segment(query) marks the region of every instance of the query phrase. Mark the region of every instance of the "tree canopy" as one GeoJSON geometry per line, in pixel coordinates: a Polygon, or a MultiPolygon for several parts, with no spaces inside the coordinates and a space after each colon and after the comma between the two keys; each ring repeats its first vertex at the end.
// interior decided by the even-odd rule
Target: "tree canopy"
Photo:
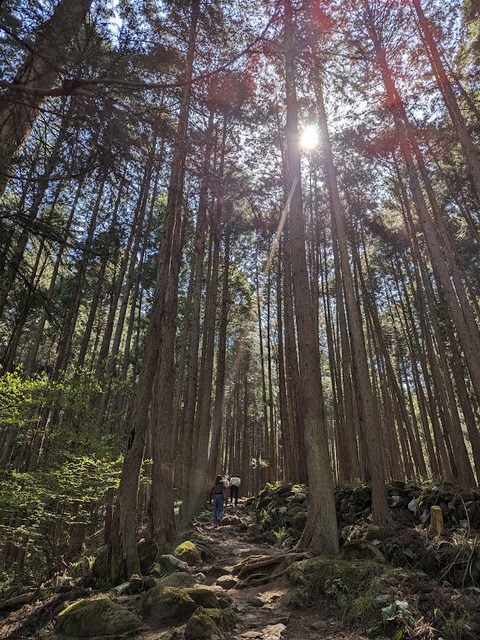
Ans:
{"type": "Polygon", "coordinates": [[[114,582],[139,571],[136,541],[141,529],[167,549],[179,525],[191,522],[216,473],[238,473],[248,494],[275,480],[309,483],[311,507],[299,546],[321,554],[339,552],[333,493],[335,484],[360,480],[372,484],[374,522],[389,522],[385,481],[437,477],[469,488],[480,479],[480,277],[480,193],[478,51],[479,9],[474,1],[401,0],[255,0],[251,3],[206,1],[3,0],[0,6],[0,333],[1,540],[5,566],[18,571],[53,570],[63,556],[77,552],[85,535],[102,522],[114,582]],[[42,553],[33,560],[32,544],[42,553]]]}

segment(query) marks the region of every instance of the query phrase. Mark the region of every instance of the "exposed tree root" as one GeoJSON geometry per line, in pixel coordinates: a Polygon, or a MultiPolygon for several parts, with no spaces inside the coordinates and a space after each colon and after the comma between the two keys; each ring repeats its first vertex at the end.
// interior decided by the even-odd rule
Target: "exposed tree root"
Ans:
{"type": "Polygon", "coordinates": [[[216,555],[209,544],[204,542],[197,539],[192,540],[199,551],[202,558],[207,561],[211,561],[215,559],[216,555]]]}
{"type": "Polygon", "coordinates": [[[29,604],[35,600],[38,596],[38,591],[31,591],[33,592],[24,593],[5,600],[0,601],[0,612],[18,608],[26,604],[29,604]]]}
{"type": "Polygon", "coordinates": [[[237,586],[238,588],[254,586],[274,581],[283,575],[286,571],[289,565],[300,560],[312,557],[309,552],[304,552],[300,553],[290,553],[274,556],[250,556],[233,567],[232,573],[237,574],[240,580],[237,586]]]}

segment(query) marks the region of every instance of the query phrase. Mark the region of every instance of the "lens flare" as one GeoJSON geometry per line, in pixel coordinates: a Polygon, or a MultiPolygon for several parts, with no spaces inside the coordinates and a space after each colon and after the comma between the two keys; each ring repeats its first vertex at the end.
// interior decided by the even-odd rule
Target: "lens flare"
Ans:
{"type": "Polygon", "coordinates": [[[318,125],[312,124],[305,127],[302,132],[300,136],[300,146],[305,150],[311,150],[318,146],[320,140],[319,135],[319,130],[318,125]]]}

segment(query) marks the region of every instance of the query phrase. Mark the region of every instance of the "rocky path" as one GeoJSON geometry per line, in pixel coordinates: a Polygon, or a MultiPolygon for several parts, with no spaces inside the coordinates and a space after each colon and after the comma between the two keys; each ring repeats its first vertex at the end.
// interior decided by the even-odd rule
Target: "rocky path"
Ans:
{"type": "MultiPolygon", "coordinates": [[[[292,602],[293,589],[286,584],[281,577],[275,580],[271,579],[272,574],[278,572],[278,561],[286,553],[260,540],[252,540],[251,527],[254,521],[254,516],[243,503],[237,508],[228,506],[222,526],[214,529],[207,512],[195,525],[200,538],[213,556],[202,565],[191,568],[199,584],[220,586],[232,598],[237,620],[234,630],[219,636],[211,636],[212,640],[368,640],[345,627],[339,619],[329,617],[320,606],[308,608],[296,608],[292,602]],[[261,563],[261,568],[249,573],[252,562],[261,563]],[[264,581],[250,585],[249,579],[261,576],[264,581]]],[[[55,637],[54,626],[58,614],[66,605],[79,598],[96,597],[95,593],[87,594],[85,590],[75,588],[70,591],[55,594],[22,607],[0,619],[0,638],[36,640],[55,637]]],[[[160,628],[146,624],[133,635],[108,636],[109,640],[114,637],[133,637],[139,640],[181,640],[184,636],[185,625],[173,627],[166,625],[160,628]]],[[[141,593],[133,596],[123,596],[116,598],[125,608],[135,611],[141,593]]]]}
{"type": "Polygon", "coordinates": [[[249,541],[249,526],[253,521],[253,516],[240,504],[238,510],[230,506],[226,509],[224,523],[219,528],[215,528],[209,523],[197,524],[198,529],[216,551],[216,556],[212,567],[206,567],[207,583],[221,585],[233,599],[235,609],[238,615],[238,625],[228,640],[314,640],[366,640],[365,636],[359,635],[350,631],[337,619],[330,618],[318,607],[297,609],[289,604],[290,590],[280,577],[276,582],[252,587],[238,588],[234,568],[242,560],[252,556],[270,556],[281,555],[280,551],[264,543],[249,541]]]}

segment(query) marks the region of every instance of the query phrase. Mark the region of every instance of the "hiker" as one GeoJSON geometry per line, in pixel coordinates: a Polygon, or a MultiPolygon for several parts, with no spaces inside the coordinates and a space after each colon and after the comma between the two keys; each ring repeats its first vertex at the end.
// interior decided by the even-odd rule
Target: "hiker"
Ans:
{"type": "Polygon", "coordinates": [[[223,483],[224,487],[224,506],[226,507],[228,504],[228,500],[230,483],[227,475],[223,475],[222,478],[223,483]]]}
{"type": "Polygon", "coordinates": [[[213,523],[215,528],[219,527],[222,519],[224,510],[225,490],[223,479],[221,475],[217,475],[215,480],[210,489],[210,494],[213,499],[213,523]]]}
{"type": "Polygon", "coordinates": [[[233,474],[230,478],[230,502],[232,503],[234,502],[236,507],[238,505],[239,487],[241,483],[241,478],[233,474]]]}

